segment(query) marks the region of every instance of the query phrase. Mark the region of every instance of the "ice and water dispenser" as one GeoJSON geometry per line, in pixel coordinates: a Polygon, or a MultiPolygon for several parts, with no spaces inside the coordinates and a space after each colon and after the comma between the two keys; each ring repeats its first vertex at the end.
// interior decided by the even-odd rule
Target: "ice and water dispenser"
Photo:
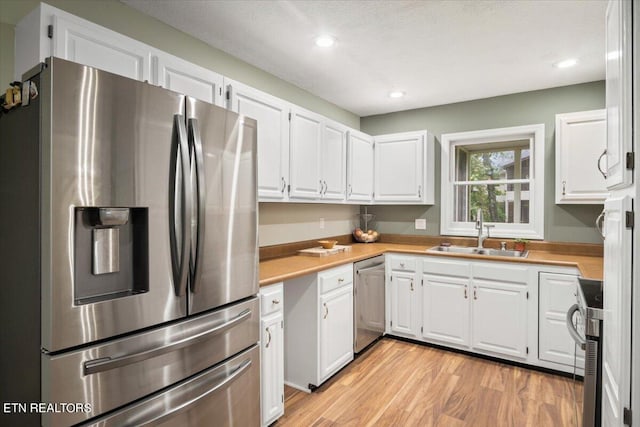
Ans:
{"type": "Polygon", "coordinates": [[[75,207],[75,304],[82,305],[126,296],[149,291],[148,279],[148,210],[144,208],[102,207],[75,207]]]}

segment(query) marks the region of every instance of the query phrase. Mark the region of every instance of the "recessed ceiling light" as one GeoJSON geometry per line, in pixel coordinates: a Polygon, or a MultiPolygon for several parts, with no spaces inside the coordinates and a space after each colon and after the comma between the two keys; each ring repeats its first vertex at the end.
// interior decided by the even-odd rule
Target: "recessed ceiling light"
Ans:
{"type": "Polygon", "coordinates": [[[578,63],[577,59],[571,58],[572,59],[567,59],[556,63],[553,65],[557,68],[566,68],[574,66],[578,63]]]}
{"type": "Polygon", "coordinates": [[[390,98],[400,98],[404,96],[405,94],[405,92],[399,91],[392,91],[394,92],[390,92],[389,95],[390,98]]]}
{"type": "Polygon", "coordinates": [[[320,36],[315,39],[315,44],[320,47],[330,47],[334,45],[335,41],[334,37],[328,36],[320,36]]]}

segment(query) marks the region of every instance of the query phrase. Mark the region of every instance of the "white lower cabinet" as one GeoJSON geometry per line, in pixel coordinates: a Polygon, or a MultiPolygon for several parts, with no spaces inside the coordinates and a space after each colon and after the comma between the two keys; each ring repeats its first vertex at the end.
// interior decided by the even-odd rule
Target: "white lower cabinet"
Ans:
{"type": "Polygon", "coordinates": [[[353,359],[353,264],[348,264],[286,281],[284,285],[284,297],[287,303],[284,309],[285,333],[285,384],[304,391],[314,390],[353,359]]]}
{"type": "Polygon", "coordinates": [[[261,418],[262,426],[267,426],[271,424],[284,414],[284,342],[283,287],[282,283],[278,283],[260,289],[261,311],[261,333],[260,337],[261,343],[261,418]]]}
{"type": "MultiPolygon", "coordinates": [[[[570,336],[566,324],[566,314],[570,307],[577,302],[578,277],[574,275],[564,274],[540,273],[539,280],[539,359],[550,362],[571,366],[576,363],[578,367],[584,368],[584,351],[578,348],[576,354],[576,346],[574,341],[570,336]]],[[[574,317],[574,323],[580,318],[574,317]]]]}
{"type": "MultiPolygon", "coordinates": [[[[514,361],[573,373],[573,355],[568,353],[574,347],[564,321],[572,296],[565,295],[568,288],[575,290],[577,269],[571,268],[453,258],[388,254],[387,259],[387,302],[388,334],[427,342],[514,361]],[[540,273],[540,298],[538,301],[538,277],[540,273]],[[542,273],[543,268],[554,274],[542,273]],[[552,316],[542,317],[553,311],[552,316]]],[[[578,354],[578,374],[583,362],[578,354]]]]}

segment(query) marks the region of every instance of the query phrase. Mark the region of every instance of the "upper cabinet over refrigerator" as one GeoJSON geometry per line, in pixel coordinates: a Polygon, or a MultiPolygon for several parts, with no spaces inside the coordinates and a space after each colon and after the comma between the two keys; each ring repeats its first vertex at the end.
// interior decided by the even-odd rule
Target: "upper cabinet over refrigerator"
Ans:
{"type": "Polygon", "coordinates": [[[632,172],[634,165],[632,138],[632,78],[633,74],[632,63],[632,34],[631,1],[609,1],[606,16],[606,90],[607,134],[606,163],[605,171],[607,188],[611,190],[627,187],[632,183],[632,172]]]}

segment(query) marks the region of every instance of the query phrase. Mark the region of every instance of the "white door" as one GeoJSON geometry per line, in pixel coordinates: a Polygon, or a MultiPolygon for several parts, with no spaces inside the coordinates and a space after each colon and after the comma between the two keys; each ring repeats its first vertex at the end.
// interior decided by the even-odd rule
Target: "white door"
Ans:
{"type": "Polygon", "coordinates": [[[472,348],[525,359],[527,355],[527,305],[526,286],[515,285],[474,278],[472,293],[473,300],[472,305],[472,348]]]}
{"type": "Polygon", "coordinates": [[[373,137],[350,129],[348,136],[348,163],[347,172],[348,176],[347,181],[347,200],[354,201],[370,202],[373,197],[374,165],[374,158],[373,137]]]}
{"type": "Polygon", "coordinates": [[[319,312],[320,316],[320,341],[319,345],[320,355],[319,377],[322,382],[353,359],[353,286],[349,285],[329,293],[321,295],[319,312]]]}
{"type": "Polygon", "coordinates": [[[320,150],[322,142],[322,116],[305,110],[294,108],[292,112],[291,120],[290,165],[291,189],[289,194],[291,198],[308,199],[320,199],[321,180],[320,169],[320,150]]]}
{"type": "Polygon", "coordinates": [[[455,344],[462,346],[469,346],[470,279],[465,279],[429,274],[423,274],[423,299],[422,310],[423,338],[428,340],[455,344]]]}
{"type": "Polygon", "coordinates": [[[409,133],[375,136],[374,160],[374,200],[385,202],[421,202],[423,194],[423,166],[424,132],[413,132],[409,133]]]}
{"type": "Polygon", "coordinates": [[[607,121],[606,181],[608,189],[616,189],[628,186],[632,181],[632,170],[626,167],[626,154],[633,152],[632,141],[632,8],[632,1],[613,0],[608,3],[606,15],[606,99],[607,121]]]}
{"type": "Polygon", "coordinates": [[[340,201],[345,199],[346,181],[346,128],[338,123],[327,122],[324,127],[324,137],[322,143],[322,156],[321,160],[322,174],[322,199],[336,200],[340,201]]]}
{"type": "Polygon", "coordinates": [[[539,359],[571,366],[574,366],[574,356],[576,365],[584,369],[584,351],[578,348],[569,333],[566,324],[566,314],[570,307],[577,302],[577,294],[578,280],[577,276],[565,274],[539,273],[539,359]],[[579,352],[576,354],[576,347],[579,352]]]}
{"type": "Polygon", "coordinates": [[[229,92],[230,104],[228,108],[235,112],[252,118],[257,121],[258,186],[258,196],[260,201],[269,201],[286,200],[289,180],[289,105],[284,101],[239,83],[231,81],[226,87],[229,92]]]}
{"type": "Polygon", "coordinates": [[[418,291],[420,288],[420,283],[416,280],[415,273],[392,272],[390,277],[391,297],[391,332],[410,337],[417,337],[421,319],[419,318],[420,298],[418,291]]]}
{"type": "Polygon", "coordinates": [[[556,203],[602,204],[607,196],[606,182],[604,176],[596,167],[600,157],[606,147],[606,109],[556,115],[556,203]]]}
{"type": "Polygon", "coordinates": [[[154,76],[153,83],[167,89],[187,95],[195,98],[221,107],[225,106],[223,100],[223,76],[210,70],[188,62],[172,55],[158,52],[154,57],[153,74],[154,76]]]}
{"type": "MultiPolygon", "coordinates": [[[[148,81],[150,77],[150,49],[145,45],[127,37],[97,25],[92,24],[90,28],[54,14],[53,19],[54,32],[53,55],[68,60],[93,67],[140,81],[148,81]]],[[[89,88],[91,76],[87,76],[87,80],[79,83],[89,88]]]]}
{"type": "Polygon", "coordinates": [[[626,227],[625,212],[632,212],[632,199],[627,196],[608,199],[605,203],[605,213],[603,229],[604,239],[604,271],[603,296],[604,302],[602,380],[602,426],[619,426],[623,424],[623,408],[630,406],[631,346],[631,297],[632,275],[632,229],[626,227]]]}
{"type": "Polygon", "coordinates": [[[284,413],[284,340],[283,319],[282,312],[278,312],[261,320],[261,352],[262,426],[268,426],[284,413]]]}

